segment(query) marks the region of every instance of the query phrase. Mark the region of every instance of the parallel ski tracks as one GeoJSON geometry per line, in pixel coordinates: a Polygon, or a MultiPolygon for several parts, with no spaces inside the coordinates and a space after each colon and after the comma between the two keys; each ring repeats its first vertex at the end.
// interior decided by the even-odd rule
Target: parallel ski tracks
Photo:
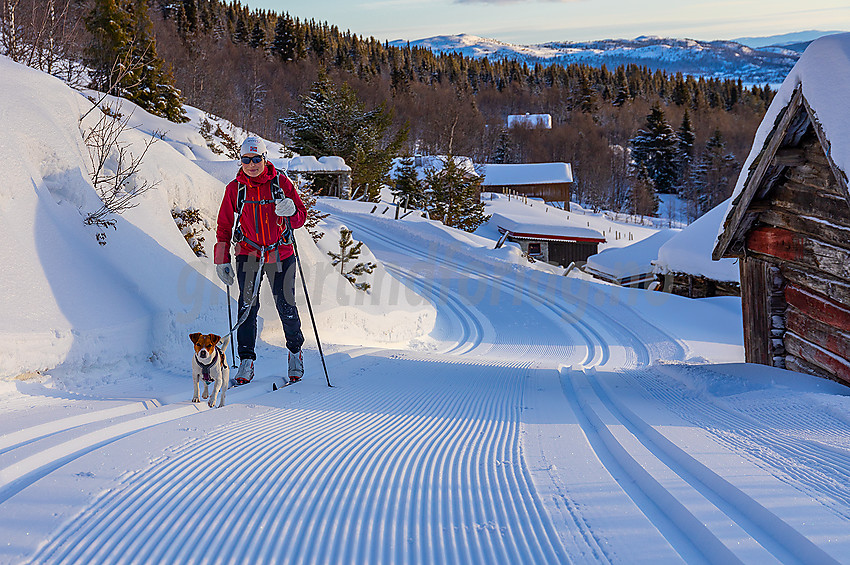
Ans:
{"type": "MultiPolygon", "coordinates": [[[[626,328],[623,323],[615,320],[608,314],[591,304],[589,300],[574,296],[569,297],[574,301],[573,307],[568,307],[531,285],[521,289],[522,296],[532,302],[538,310],[549,313],[554,318],[566,323],[565,329],[577,333],[585,345],[585,355],[583,359],[569,360],[585,366],[604,365],[610,361],[609,341],[602,333],[614,331],[620,340],[624,340],[623,347],[636,351],[636,357],[625,361],[629,365],[641,366],[649,363],[651,355],[645,344],[634,331],[626,328]],[[587,316],[577,315],[580,308],[587,316]]],[[[502,287],[508,284],[505,280],[489,273],[486,268],[474,269],[469,265],[450,260],[437,255],[431,255],[421,248],[400,243],[356,217],[346,216],[346,223],[355,226],[374,240],[378,240],[396,249],[402,249],[412,257],[417,257],[425,261],[447,266],[453,270],[491,283],[495,288],[502,287]]],[[[682,349],[674,340],[663,335],[659,330],[640,320],[640,330],[655,332],[675,348],[682,349]]],[[[577,354],[579,348],[573,344],[573,349],[577,354]]]]}
{"type": "MultiPolygon", "coordinates": [[[[704,428],[722,445],[727,446],[784,482],[820,500],[838,514],[850,520],[850,464],[845,451],[820,442],[787,435],[782,429],[683,390],[654,372],[640,371],[626,371],[623,375],[651,397],[660,401],[682,419],[704,428]]],[[[690,367],[665,366],[662,372],[689,371],[709,371],[698,366],[690,367]]],[[[850,425],[833,422],[844,433],[850,435],[850,425]]]]}
{"type": "Polygon", "coordinates": [[[771,511],[692,456],[642,419],[614,394],[610,394],[603,380],[595,378],[595,370],[562,370],[563,386],[581,420],[586,435],[608,470],[629,495],[687,562],[702,559],[714,563],[769,562],[792,563],[836,563],[835,559],[771,511]]]}
{"type": "Polygon", "coordinates": [[[85,530],[70,526],[35,558],[58,563],[91,562],[189,562],[208,561],[314,563],[446,563],[556,563],[568,561],[529,478],[520,453],[519,416],[522,404],[524,365],[445,364],[413,360],[421,385],[394,384],[392,377],[367,384],[356,402],[341,395],[274,412],[226,427],[148,471],[130,478],[119,496],[105,497],[73,523],[85,525],[85,530]]]}
{"type": "MultiPolygon", "coordinates": [[[[168,404],[156,399],[146,399],[68,417],[23,429],[0,436],[0,505],[35,482],[71,462],[117,441],[163,423],[194,415],[207,410],[206,403],[194,403],[187,401],[168,404]]],[[[227,396],[231,400],[247,400],[265,393],[265,389],[258,386],[234,390],[227,396]]],[[[262,386],[262,379],[257,379],[257,384],[262,386]]]]}
{"type": "MultiPolygon", "coordinates": [[[[399,265],[386,265],[391,274],[409,281],[452,316],[461,335],[441,353],[451,356],[448,363],[406,355],[403,387],[391,377],[363,383],[356,399],[339,396],[305,399],[300,404],[222,427],[202,440],[178,448],[173,456],[142,473],[129,477],[118,491],[102,497],[37,553],[33,562],[69,563],[192,562],[382,563],[556,563],[569,561],[523,461],[520,425],[524,373],[530,362],[498,362],[485,358],[493,331],[483,314],[458,291],[436,281],[422,280],[413,270],[399,265]],[[410,379],[421,379],[421,386],[410,386],[410,379]]],[[[770,445],[777,457],[765,456],[764,463],[778,467],[800,457],[818,457],[850,479],[850,466],[827,447],[789,440],[715,405],[703,404],[668,391],[649,364],[664,351],[676,358],[684,349],[657,328],[628,313],[628,322],[576,295],[568,306],[529,284],[522,294],[536,309],[561,322],[565,336],[581,340],[565,360],[577,369],[561,371],[561,383],[589,444],[609,473],[683,559],[690,562],[737,563],[743,562],[832,563],[834,559],[790,525],[682,449],[628,407],[594,371],[603,368],[661,401],[682,417],[696,407],[708,418],[695,423],[701,427],[714,418],[718,440],[742,452],[749,442],[770,445]]],[[[360,219],[350,221],[370,237],[412,255],[498,286],[506,282],[489,272],[394,241],[360,219]]],[[[93,443],[88,450],[55,459],[22,482],[3,485],[0,468],[0,502],[57,466],[103,445],[93,443]]],[[[4,448],[11,453],[62,432],[58,430],[29,431],[4,448]]],[[[575,527],[595,553],[593,527],[576,518],[575,527]]],[[[840,485],[811,485],[843,501],[850,491],[840,485]]],[[[69,419],[66,431],[79,428],[69,419]]]]}

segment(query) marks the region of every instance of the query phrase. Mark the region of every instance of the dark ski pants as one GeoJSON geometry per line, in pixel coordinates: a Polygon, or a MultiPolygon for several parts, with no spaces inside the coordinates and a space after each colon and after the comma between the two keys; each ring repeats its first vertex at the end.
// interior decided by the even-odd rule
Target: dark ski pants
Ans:
{"type": "MultiPolygon", "coordinates": [[[[260,282],[267,277],[271,282],[272,293],[283,326],[287,349],[294,353],[299,352],[304,341],[299,315],[295,303],[295,286],[296,260],[293,255],[280,262],[264,264],[260,282]]],[[[253,287],[259,267],[259,258],[240,254],[236,259],[236,271],[240,294],[239,298],[240,316],[253,295],[253,287]]],[[[257,316],[259,308],[259,295],[244,322],[237,331],[238,355],[240,359],[256,359],[255,348],[257,333],[257,316]]]]}

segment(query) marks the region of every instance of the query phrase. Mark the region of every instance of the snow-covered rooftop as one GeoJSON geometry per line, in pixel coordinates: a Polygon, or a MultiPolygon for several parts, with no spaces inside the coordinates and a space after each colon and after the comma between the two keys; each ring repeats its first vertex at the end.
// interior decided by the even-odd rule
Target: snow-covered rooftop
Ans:
{"type": "Polygon", "coordinates": [[[642,240],[625,247],[618,247],[606,249],[597,254],[590,256],[587,261],[586,270],[604,275],[608,278],[620,280],[630,277],[647,274],[653,272],[653,261],[657,260],[659,248],[681,230],[664,229],[642,240]]]}
{"type": "Polygon", "coordinates": [[[566,183],[573,182],[573,177],[570,163],[555,162],[553,163],[518,164],[488,164],[484,166],[484,179],[483,186],[501,186],[566,183]]]}
{"type": "Polygon", "coordinates": [[[729,201],[724,201],[698,219],[659,248],[656,267],[660,273],[675,272],[704,276],[714,280],[739,282],[739,268],[737,259],[726,258],[715,262],[711,258],[714,242],[714,235],[723,221],[729,201]]]}
{"type": "MultiPolygon", "coordinates": [[[[428,172],[438,172],[442,170],[447,162],[448,156],[442,155],[418,155],[413,157],[417,175],[420,180],[424,180],[428,172]]],[[[472,176],[478,176],[474,163],[471,158],[463,156],[454,156],[453,159],[456,166],[463,171],[472,176]]],[[[393,159],[390,175],[394,177],[397,175],[399,169],[402,165],[403,157],[393,159]]]]}
{"type": "Polygon", "coordinates": [[[529,200],[524,205],[522,199],[512,198],[498,194],[491,194],[484,199],[487,214],[492,215],[488,223],[496,226],[501,231],[508,231],[518,236],[532,236],[536,239],[569,240],[577,240],[590,239],[596,241],[605,241],[605,234],[586,225],[588,223],[584,217],[576,214],[571,216],[547,206],[541,201],[529,200]]]}
{"type": "Polygon", "coordinates": [[[550,114],[528,114],[508,115],[507,120],[507,124],[508,128],[520,125],[535,127],[542,127],[548,129],[552,128],[552,119],[550,114]]]}
{"type": "Polygon", "coordinates": [[[347,165],[342,157],[334,156],[324,156],[317,159],[315,156],[298,156],[287,160],[279,160],[284,162],[284,170],[296,172],[351,172],[351,167],[347,165]]]}
{"type": "Polygon", "coordinates": [[[718,238],[732,208],[731,203],[736,201],[743,191],[753,162],[761,152],[779,114],[789,103],[796,88],[802,85],[802,93],[820,125],[828,141],[830,156],[833,162],[846,176],[850,169],[850,104],[846,101],[850,90],[850,32],[822,37],[811,43],[781,85],[757,131],[751,151],[742,169],[724,218],[718,224],[718,238]]]}

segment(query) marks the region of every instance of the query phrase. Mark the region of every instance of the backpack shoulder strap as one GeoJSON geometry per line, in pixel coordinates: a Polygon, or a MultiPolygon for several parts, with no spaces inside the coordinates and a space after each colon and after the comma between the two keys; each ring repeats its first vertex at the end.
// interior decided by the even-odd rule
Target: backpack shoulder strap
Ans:
{"type": "Polygon", "coordinates": [[[235,243],[242,242],[243,236],[240,222],[245,200],[247,187],[243,184],[239,182],[237,190],[237,200],[235,212],[235,220],[234,218],[232,241],[235,243]]]}
{"type": "Polygon", "coordinates": [[[271,188],[272,196],[274,200],[281,200],[286,198],[285,194],[280,184],[280,173],[279,173],[273,177],[271,181],[271,188]]]}
{"type": "Polygon", "coordinates": [[[238,218],[241,214],[244,206],[246,195],[247,186],[239,182],[237,190],[237,199],[235,212],[238,218]]]}

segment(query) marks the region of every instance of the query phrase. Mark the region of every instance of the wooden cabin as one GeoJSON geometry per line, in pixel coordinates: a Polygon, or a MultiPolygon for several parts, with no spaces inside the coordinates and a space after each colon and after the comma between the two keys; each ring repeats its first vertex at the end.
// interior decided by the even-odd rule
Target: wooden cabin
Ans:
{"type": "Polygon", "coordinates": [[[490,222],[496,225],[501,237],[497,247],[505,240],[519,244],[523,252],[533,259],[568,268],[571,263],[584,264],[590,256],[597,254],[599,244],[606,242],[605,235],[594,229],[577,226],[553,219],[550,223],[543,222],[539,219],[517,214],[493,213],[490,222]]]}
{"type": "Polygon", "coordinates": [[[553,162],[551,163],[516,164],[485,164],[484,171],[483,191],[507,194],[516,194],[534,198],[540,198],[547,202],[563,202],[565,207],[570,200],[574,180],[570,163],[553,162]]]}
{"type": "MultiPolygon", "coordinates": [[[[739,258],[746,362],[765,364],[829,378],[850,385],[850,198],[846,173],[832,160],[837,150],[847,154],[847,148],[839,147],[847,133],[832,128],[833,139],[829,138],[804,92],[806,77],[804,68],[798,77],[788,77],[797,82],[789,101],[775,117],[772,128],[751,163],[746,181],[733,200],[712,254],[715,260],[725,257],[739,258]]],[[[811,93],[825,109],[823,93],[811,86],[811,93]]],[[[836,69],[822,68],[819,73],[836,73],[836,69]]],[[[831,94],[846,98],[846,91],[831,94]]]]}

